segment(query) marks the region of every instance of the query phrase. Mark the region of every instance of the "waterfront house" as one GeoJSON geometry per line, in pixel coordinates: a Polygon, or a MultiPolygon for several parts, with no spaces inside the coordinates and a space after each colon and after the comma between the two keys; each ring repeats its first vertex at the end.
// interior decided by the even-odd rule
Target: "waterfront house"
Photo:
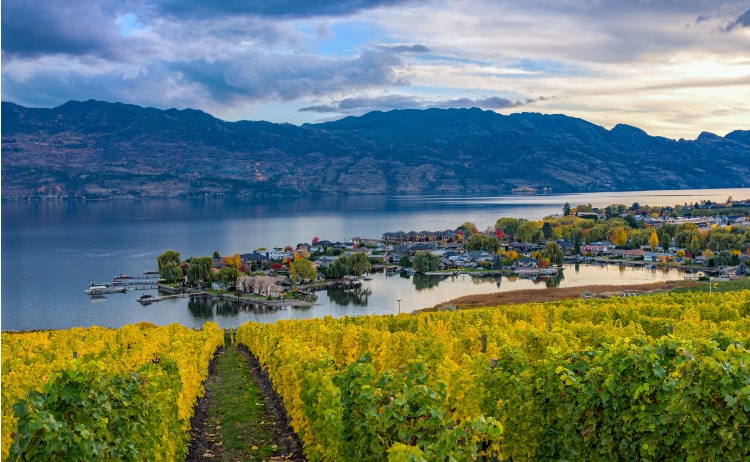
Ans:
{"type": "Polygon", "coordinates": [[[615,246],[608,242],[602,242],[600,241],[582,245],[580,250],[582,254],[588,254],[599,255],[608,252],[609,249],[615,246]]]}
{"type": "Polygon", "coordinates": [[[529,257],[523,257],[515,261],[513,265],[520,268],[536,268],[538,263],[537,260],[529,257]]]}

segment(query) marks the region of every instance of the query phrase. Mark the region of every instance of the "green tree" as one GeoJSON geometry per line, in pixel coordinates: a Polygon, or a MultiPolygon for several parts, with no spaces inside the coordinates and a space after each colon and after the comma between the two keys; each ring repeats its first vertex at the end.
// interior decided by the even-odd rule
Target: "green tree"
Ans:
{"type": "Polygon", "coordinates": [[[525,221],[519,225],[517,231],[516,236],[519,241],[526,242],[538,242],[540,239],[541,231],[535,222],[525,221]]]}
{"type": "Polygon", "coordinates": [[[345,256],[341,256],[331,263],[327,268],[326,272],[326,276],[333,279],[338,279],[343,277],[349,274],[350,272],[351,263],[349,258],[345,256]]]}
{"type": "Polygon", "coordinates": [[[216,249],[213,253],[213,258],[217,258],[217,260],[221,256],[219,251],[217,250],[216,249]]]}
{"type": "Polygon", "coordinates": [[[571,207],[569,203],[567,202],[566,202],[563,207],[563,216],[566,216],[571,215],[571,207]]]}
{"type": "Polygon", "coordinates": [[[562,249],[557,242],[547,242],[542,252],[543,258],[549,260],[550,263],[557,265],[562,265],[564,262],[564,253],[562,249]]]}
{"type": "Polygon", "coordinates": [[[317,279],[317,272],[312,264],[310,260],[297,256],[296,256],[293,261],[289,263],[290,273],[293,280],[304,281],[308,280],[313,281],[317,279]]]}
{"type": "Polygon", "coordinates": [[[399,266],[406,268],[411,266],[411,262],[408,256],[404,256],[399,259],[399,266]]]}
{"type": "Polygon", "coordinates": [[[221,283],[228,287],[233,287],[236,283],[237,280],[242,273],[238,269],[227,266],[219,268],[219,271],[211,276],[211,280],[217,282],[221,283]]]}
{"type": "Polygon", "coordinates": [[[213,263],[212,257],[205,256],[203,257],[191,257],[188,261],[189,265],[187,272],[188,281],[192,283],[205,282],[210,280],[213,263]]]}
{"type": "Polygon", "coordinates": [[[543,224],[541,229],[544,237],[544,239],[548,240],[553,238],[554,234],[554,231],[550,222],[546,220],[543,224]]]}
{"type": "Polygon", "coordinates": [[[669,249],[671,241],[671,236],[666,232],[660,233],[659,240],[660,245],[665,252],[669,249]]]}
{"type": "Polygon", "coordinates": [[[173,262],[170,262],[163,266],[161,270],[161,275],[163,279],[169,282],[176,281],[182,279],[183,275],[182,269],[180,265],[173,262]]]}
{"type": "Polygon", "coordinates": [[[501,229],[507,234],[513,235],[515,236],[519,227],[522,223],[527,222],[527,220],[507,217],[502,217],[496,221],[495,226],[496,229],[501,229]]]}
{"type": "Polygon", "coordinates": [[[352,254],[351,259],[350,275],[359,277],[362,273],[371,271],[372,267],[366,254],[362,252],[357,252],[352,254]]]}
{"type": "Polygon", "coordinates": [[[475,234],[470,238],[469,242],[466,246],[466,250],[470,251],[481,250],[485,251],[489,253],[495,253],[499,250],[500,246],[500,241],[496,237],[483,234],[475,234]]]}
{"type": "Polygon", "coordinates": [[[180,253],[176,251],[172,250],[167,250],[157,257],[158,269],[159,273],[161,273],[164,278],[162,271],[165,266],[171,263],[178,265],[180,264],[180,253]]]}
{"type": "Polygon", "coordinates": [[[697,236],[693,236],[693,238],[692,238],[688,249],[693,257],[695,257],[700,252],[701,248],[701,242],[699,237],[697,236]]]}
{"type": "Polygon", "coordinates": [[[439,257],[428,252],[422,251],[418,251],[414,257],[413,266],[414,270],[418,272],[424,272],[435,271],[439,269],[439,257]]]}

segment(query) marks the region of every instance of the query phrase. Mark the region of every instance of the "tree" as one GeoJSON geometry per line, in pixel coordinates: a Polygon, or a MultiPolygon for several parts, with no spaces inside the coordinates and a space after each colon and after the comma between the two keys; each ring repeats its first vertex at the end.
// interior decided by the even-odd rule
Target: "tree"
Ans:
{"type": "Polygon", "coordinates": [[[240,255],[236,253],[231,256],[228,256],[222,257],[222,262],[226,265],[232,267],[236,269],[240,269],[241,265],[241,260],[240,255]]]}
{"type": "Polygon", "coordinates": [[[349,274],[350,270],[350,259],[345,256],[341,256],[331,263],[327,268],[326,272],[326,276],[333,279],[338,279],[343,277],[349,274]]]}
{"type": "Polygon", "coordinates": [[[617,227],[613,232],[610,238],[614,245],[619,247],[623,247],[627,245],[628,235],[627,230],[623,227],[617,227]]]}
{"type": "Polygon", "coordinates": [[[489,253],[495,253],[500,247],[500,243],[498,239],[492,236],[481,234],[476,234],[470,237],[469,243],[466,246],[466,250],[470,251],[481,250],[485,251],[489,253]]]}
{"type": "Polygon", "coordinates": [[[293,280],[303,281],[308,280],[313,281],[317,279],[317,272],[312,264],[310,260],[296,256],[293,261],[289,263],[290,275],[293,280]]]}
{"type": "Polygon", "coordinates": [[[698,236],[693,236],[693,238],[692,238],[688,249],[693,256],[697,255],[701,248],[701,244],[700,239],[698,236]]]}
{"type": "Polygon", "coordinates": [[[507,217],[502,217],[495,222],[495,228],[504,230],[505,234],[511,234],[515,236],[519,227],[522,223],[527,222],[527,220],[507,217]]]}
{"type": "Polygon", "coordinates": [[[659,237],[659,241],[660,245],[665,252],[669,249],[671,241],[671,236],[666,232],[662,232],[659,237]]]}
{"type": "Polygon", "coordinates": [[[176,251],[172,250],[167,250],[157,257],[158,271],[163,275],[162,271],[165,265],[171,264],[180,265],[180,253],[176,251]]]}
{"type": "Polygon", "coordinates": [[[188,261],[189,265],[187,272],[188,281],[194,283],[201,282],[205,282],[210,279],[213,262],[212,258],[207,256],[194,258],[192,256],[188,261]]]}
{"type": "Polygon", "coordinates": [[[458,229],[463,231],[463,235],[467,238],[472,235],[477,233],[478,232],[477,227],[474,223],[470,222],[464,222],[458,229]]]}
{"type": "Polygon", "coordinates": [[[554,231],[551,226],[550,222],[546,221],[543,224],[541,229],[544,237],[544,239],[550,240],[554,235],[554,231]]]}
{"type": "Polygon", "coordinates": [[[221,257],[219,256],[221,256],[219,251],[218,250],[214,250],[212,257],[216,259],[221,257]]]}
{"type": "Polygon", "coordinates": [[[227,287],[233,287],[241,274],[240,270],[230,267],[226,266],[220,268],[219,271],[211,276],[211,280],[223,284],[227,287]]]}
{"type": "Polygon", "coordinates": [[[557,265],[562,265],[564,262],[564,253],[561,247],[555,242],[547,242],[542,252],[543,259],[549,260],[550,263],[557,265]]]}
{"type": "Polygon", "coordinates": [[[649,238],[649,246],[652,251],[658,246],[659,242],[659,238],[656,232],[654,231],[653,230],[649,238]]]}
{"type": "Polygon", "coordinates": [[[362,252],[355,252],[351,257],[351,263],[350,274],[358,277],[363,273],[372,271],[372,267],[366,254],[362,252]]]}
{"type": "Polygon", "coordinates": [[[439,257],[428,252],[422,251],[418,251],[414,257],[413,266],[414,270],[418,272],[424,272],[435,271],[439,269],[439,257]]]}
{"type": "Polygon", "coordinates": [[[162,267],[160,273],[163,279],[169,282],[178,280],[182,279],[183,275],[182,269],[179,264],[173,262],[169,262],[162,267]]]}
{"type": "Polygon", "coordinates": [[[571,215],[571,207],[569,203],[567,202],[566,202],[563,207],[563,216],[566,216],[571,215]]]}
{"type": "Polygon", "coordinates": [[[525,221],[519,225],[516,234],[517,239],[523,242],[538,241],[538,235],[540,232],[540,230],[535,222],[525,221]]]}
{"type": "Polygon", "coordinates": [[[404,256],[399,259],[399,266],[403,267],[404,268],[409,267],[411,266],[411,262],[408,256],[404,256]]]}

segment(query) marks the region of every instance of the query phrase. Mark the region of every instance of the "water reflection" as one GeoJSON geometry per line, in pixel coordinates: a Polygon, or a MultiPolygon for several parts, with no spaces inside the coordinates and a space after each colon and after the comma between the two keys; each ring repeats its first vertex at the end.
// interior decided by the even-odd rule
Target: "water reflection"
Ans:
{"type": "Polygon", "coordinates": [[[426,289],[430,289],[438,286],[441,281],[445,279],[445,276],[433,275],[427,275],[420,273],[415,273],[412,278],[412,282],[414,286],[417,291],[421,291],[426,289]]]}
{"type": "Polygon", "coordinates": [[[360,286],[352,289],[335,288],[327,289],[326,292],[328,298],[338,306],[350,306],[348,305],[366,307],[368,304],[369,298],[372,293],[372,289],[368,288],[364,288],[360,286]]]}
{"type": "Polygon", "coordinates": [[[549,277],[545,278],[545,283],[546,287],[551,288],[555,288],[559,287],[561,283],[564,279],[564,271],[559,271],[556,275],[549,277]]]}
{"type": "Polygon", "coordinates": [[[210,299],[199,297],[190,297],[188,301],[188,309],[192,316],[197,319],[208,320],[213,319],[213,308],[210,299]]]}
{"type": "MultiPolygon", "coordinates": [[[[215,297],[207,296],[201,296],[188,298],[187,307],[189,312],[194,319],[201,321],[214,320],[214,318],[231,318],[236,317],[242,314],[250,314],[256,317],[278,312],[280,310],[286,310],[286,307],[271,306],[237,301],[215,297]]],[[[298,310],[305,310],[311,307],[294,307],[298,310]]],[[[311,298],[318,298],[314,296],[311,298]]]]}

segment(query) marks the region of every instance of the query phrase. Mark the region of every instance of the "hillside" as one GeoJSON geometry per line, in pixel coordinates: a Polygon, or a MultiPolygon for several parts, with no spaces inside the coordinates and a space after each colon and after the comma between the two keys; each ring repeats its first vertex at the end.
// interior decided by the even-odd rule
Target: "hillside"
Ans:
{"type": "Polygon", "coordinates": [[[100,197],[184,197],[210,194],[245,195],[274,194],[505,194],[520,190],[563,192],[700,188],[747,187],[750,183],[750,131],[734,131],[723,137],[705,132],[692,141],[652,137],[635,127],[620,124],[609,130],[580,119],[559,115],[520,113],[507,116],[478,109],[440,109],[376,112],[332,122],[299,126],[252,121],[226,122],[198,110],[163,110],[94,100],[83,102],[72,101],[52,109],[27,108],[8,102],[2,102],[2,198],[9,199],[50,195],[100,197]]]}

